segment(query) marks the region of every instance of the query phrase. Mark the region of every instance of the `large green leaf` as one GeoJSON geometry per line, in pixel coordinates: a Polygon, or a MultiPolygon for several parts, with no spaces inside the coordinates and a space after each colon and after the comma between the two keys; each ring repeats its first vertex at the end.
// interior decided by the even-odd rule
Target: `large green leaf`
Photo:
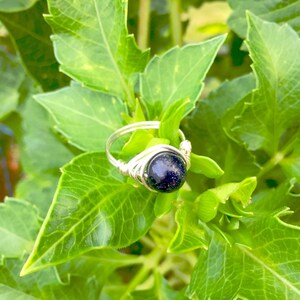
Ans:
{"type": "Polygon", "coordinates": [[[29,8],[35,4],[38,0],[13,0],[15,1],[7,0],[1,0],[0,3],[0,11],[10,13],[25,10],[29,8]]]}
{"type": "Polygon", "coordinates": [[[300,7],[300,2],[297,0],[287,0],[283,1],[273,0],[254,0],[250,1],[246,0],[228,0],[229,4],[233,10],[233,12],[228,21],[229,26],[238,34],[242,37],[246,37],[247,28],[246,11],[248,10],[263,19],[267,21],[281,23],[287,23],[296,30],[299,35],[300,31],[300,17],[299,13],[300,7]]]}
{"type": "Polygon", "coordinates": [[[247,145],[248,149],[252,150],[263,149],[271,156],[278,151],[280,139],[286,129],[300,125],[300,70],[300,40],[296,33],[289,27],[285,25],[280,26],[276,24],[263,21],[253,15],[249,14],[249,28],[247,42],[253,63],[253,68],[257,78],[258,88],[253,92],[251,102],[245,101],[241,111],[237,115],[231,127],[231,134],[238,139],[247,145]]]}
{"type": "Polygon", "coordinates": [[[59,266],[58,269],[52,268],[48,268],[24,277],[19,276],[22,265],[22,260],[5,259],[2,266],[0,262],[0,283],[15,289],[19,291],[27,293],[40,299],[63,299],[67,300],[74,299],[97,299],[100,294],[102,286],[115,269],[131,265],[141,264],[143,257],[138,257],[131,255],[126,255],[113,250],[98,250],[89,252],[84,255],[59,266]]]}
{"type": "MultiPolygon", "coordinates": [[[[0,13],[0,19],[8,30],[16,48],[20,54],[20,56],[24,65],[32,76],[41,84],[44,90],[52,90],[65,85],[69,79],[63,74],[58,71],[58,64],[55,59],[51,42],[49,37],[51,34],[51,30],[49,26],[45,21],[42,14],[47,12],[47,5],[46,0],[40,0],[31,8],[25,11],[12,13],[0,13]]],[[[4,2],[14,3],[16,4],[22,0],[7,0],[4,2]]],[[[37,1],[26,1],[32,3],[37,1]]]]}
{"type": "MultiPolygon", "coordinates": [[[[10,287],[17,291],[25,293],[43,300],[50,299],[85,299],[91,297],[94,299],[99,295],[100,288],[97,284],[96,279],[88,276],[83,280],[69,273],[64,275],[64,283],[55,268],[50,268],[21,278],[19,274],[22,266],[23,260],[6,259],[2,265],[0,263],[0,283],[10,287]]],[[[82,272],[84,269],[84,263],[82,263],[82,272]]],[[[78,260],[78,263],[83,261],[78,260]]]]}
{"type": "Polygon", "coordinates": [[[127,109],[123,102],[112,96],[100,92],[92,91],[77,84],[73,83],[71,86],[54,92],[39,95],[35,96],[39,103],[43,105],[55,119],[56,127],[68,140],[72,144],[83,150],[90,151],[104,151],[107,138],[116,130],[122,126],[122,120],[121,113],[126,113],[127,109]]]}
{"type": "Polygon", "coordinates": [[[101,91],[108,92],[123,99],[127,99],[132,105],[134,101],[132,89],[129,85],[130,76],[135,73],[143,70],[148,58],[148,52],[141,52],[136,46],[133,36],[127,34],[126,23],[126,17],[127,1],[117,0],[94,0],[87,2],[77,0],[72,2],[65,0],[49,0],[49,8],[51,15],[46,18],[51,25],[55,34],[52,38],[54,43],[56,57],[61,65],[61,70],[73,78],[88,86],[101,91]]]}
{"type": "Polygon", "coordinates": [[[38,218],[38,213],[36,209],[31,205],[27,202],[11,198],[7,198],[5,202],[0,204],[0,257],[22,257],[26,253],[30,252],[32,248],[35,239],[40,225],[38,218]]]}
{"type": "Polygon", "coordinates": [[[147,109],[149,119],[154,119],[160,116],[175,102],[182,99],[190,99],[190,103],[187,105],[185,115],[194,108],[203,87],[203,80],[214,60],[219,49],[224,41],[225,36],[220,36],[205,42],[186,46],[182,48],[177,47],[170,50],[161,56],[156,56],[150,61],[141,77],[141,93],[142,99],[147,109]]]}
{"type": "Polygon", "coordinates": [[[80,156],[64,167],[60,183],[52,204],[38,237],[34,249],[24,267],[22,273],[24,275],[51,265],[61,263],[94,248],[112,247],[119,248],[129,245],[138,239],[148,230],[154,219],[154,204],[155,194],[142,187],[136,188],[124,182],[124,177],[117,172],[108,162],[105,156],[100,153],[89,153],[80,156]]]}
{"type": "Polygon", "coordinates": [[[192,144],[193,148],[193,152],[209,157],[216,161],[224,170],[224,174],[221,178],[221,182],[239,181],[250,175],[254,175],[258,170],[254,163],[253,159],[243,146],[240,146],[230,140],[223,129],[223,125],[222,120],[227,111],[241,99],[251,92],[255,85],[253,76],[249,74],[230,81],[226,81],[217,89],[209,94],[208,98],[201,101],[191,116],[187,118],[187,122],[184,125],[185,132],[192,144]]]}
{"type": "Polygon", "coordinates": [[[1,284],[0,285],[0,298],[3,300],[12,300],[10,299],[19,300],[36,300],[39,299],[34,297],[17,290],[5,285],[1,284]]]}
{"type": "Polygon", "coordinates": [[[300,254],[299,250],[300,244],[300,228],[285,223],[280,220],[280,216],[286,214],[286,211],[274,213],[270,212],[269,202],[282,202],[286,197],[282,188],[274,192],[265,193],[257,202],[260,205],[254,205],[255,218],[240,220],[248,229],[252,240],[252,249],[239,245],[230,246],[224,243],[217,234],[213,233],[211,241],[207,252],[201,252],[190,283],[188,294],[197,296],[197,299],[235,299],[236,297],[250,299],[298,299],[300,295],[300,254]]]}
{"type": "Polygon", "coordinates": [[[1,69],[0,76],[0,120],[13,111],[17,108],[19,97],[20,95],[18,91],[24,77],[24,72],[17,58],[5,52],[4,49],[0,48],[0,71],[1,69]]]}

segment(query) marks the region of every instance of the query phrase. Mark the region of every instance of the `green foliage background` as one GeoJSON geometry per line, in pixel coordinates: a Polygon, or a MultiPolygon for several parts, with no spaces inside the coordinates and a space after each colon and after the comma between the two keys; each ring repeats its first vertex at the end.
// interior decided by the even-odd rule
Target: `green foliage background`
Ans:
{"type": "Polygon", "coordinates": [[[112,0],[74,1],[58,0],[5,0],[0,3],[1,34],[0,39],[0,156],[6,146],[7,132],[14,134],[23,175],[15,189],[14,198],[8,196],[0,206],[0,299],[271,299],[300,299],[300,117],[300,16],[300,1],[209,1],[151,0],[132,1],[112,0]],[[182,129],[192,144],[191,166],[186,183],[178,192],[167,194],[154,193],[118,173],[108,162],[104,153],[106,139],[117,129],[127,124],[146,120],[158,120],[162,123],[158,131],[137,131],[114,148],[116,156],[128,159],[151,145],[164,142],[178,147],[178,128],[182,129]]]}

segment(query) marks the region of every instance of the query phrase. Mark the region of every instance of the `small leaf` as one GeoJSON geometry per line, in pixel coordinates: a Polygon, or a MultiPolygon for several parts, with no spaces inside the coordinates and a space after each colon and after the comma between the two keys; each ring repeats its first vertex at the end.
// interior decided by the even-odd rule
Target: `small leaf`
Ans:
{"type": "Polygon", "coordinates": [[[176,193],[159,193],[156,199],[155,205],[154,208],[154,212],[156,217],[161,217],[170,212],[173,206],[173,204],[176,200],[178,196],[178,192],[174,192],[176,193]]]}
{"type": "Polygon", "coordinates": [[[149,132],[146,130],[136,130],[130,137],[130,138],[127,143],[123,146],[122,150],[122,154],[125,155],[132,156],[130,155],[135,155],[145,150],[150,141],[153,139],[153,135],[149,132]]]}
{"type": "Polygon", "coordinates": [[[0,120],[7,116],[10,113],[16,109],[18,104],[20,93],[18,91],[24,78],[24,72],[17,58],[7,53],[2,49],[0,49],[0,66],[1,70],[0,75],[0,120]]]}
{"type": "Polygon", "coordinates": [[[142,100],[147,110],[149,119],[153,120],[158,117],[161,117],[164,112],[175,102],[181,99],[190,99],[190,103],[187,107],[184,115],[186,115],[194,108],[203,87],[203,80],[226,36],[220,36],[205,42],[186,46],[182,48],[177,47],[170,50],[160,57],[156,56],[150,61],[141,77],[140,83],[142,100]]]}
{"type": "Polygon", "coordinates": [[[70,86],[54,92],[41,94],[35,96],[38,102],[46,108],[50,112],[54,119],[58,130],[74,145],[79,148],[86,151],[104,151],[107,138],[116,130],[122,126],[122,122],[121,113],[127,111],[126,106],[118,98],[82,87],[78,84],[74,83],[70,86]]]}
{"type": "Polygon", "coordinates": [[[16,187],[15,193],[15,197],[21,199],[25,200],[36,206],[39,210],[39,217],[45,218],[51,203],[58,181],[58,177],[53,175],[45,174],[41,174],[37,175],[28,175],[20,181],[18,183],[16,187]]]}
{"type": "Polygon", "coordinates": [[[243,182],[237,183],[230,183],[219,186],[213,189],[210,191],[214,191],[218,198],[221,203],[225,203],[229,198],[229,197],[236,195],[235,199],[234,196],[233,198],[237,201],[239,201],[245,204],[250,200],[250,197],[256,186],[256,180],[257,179],[255,177],[247,178],[242,181],[243,182]]]}
{"type": "Polygon", "coordinates": [[[0,204],[0,257],[3,256],[8,258],[21,257],[26,253],[30,252],[33,246],[34,241],[36,237],[40,224],[37,211],[34,207],[27,202],[11,198],[6,198],[5,202],[0,204]]]}
{"type": "Polygon", "coordinates": [[[143,70],[147,62],[149,52],[143,52],[138,49],[132,35],[128,35],[126,25],[127,1],[117,0],[94,0],[88,3],[76,0],[72,2],[65,0],[48,0],[50,15],[46,19],[50,24],[54,33],[53,40],[56,57],[60,64],[63,72],[87,86],[97,90],[107,92],[124,100],[127,99],[133,106],[135,101],[132,89],[128,83],[131,75],[143,70]]]}
{"type": "Polygon", "coordinates": [[[209,157],[201,156],[191,153],[191,166],[189,170],[194,173],[203,174],[207,177],[210,178],[217,178],[223,175],[224,171],[220,168],[218,164],[210,158],[209,157]]]}
{"type": "Polygon", "coordinates": [[[63,168],[63,174],[48,214],[40,231],[34,249],[23,268],[22,275],[28,274],[52,265],[61,263],[93,249],[106,248],[120,248],[130,245],[141,237],[150,227],[154,219],[154,201],[156,194],[149,191],[143,187],[136,188],[124,183],[125,178],[113,167],[109,163],[103,153],[87,153],[79,156],[63,168]]]}
{"type": "MultiPolygon", "coordinates": [[[[231,198],[237,202],[241,202],[244,207],[249,203],[251,195],[256,187],[257,182],[255,177],[245,178],[241,183],[228,183],[206,191],[197,197],[196,201],[197,213],[200,219],[204,222],[208,222],[215,218],[217,214],[218,208],[220,203],[225,204],[231,198]]],[[[243,209],[238,209],[237,213],[243,215],[243,209]]],[[[246,215],[253,214],[245,212],[246,215]]],[[[222,207],[223,211],[227,207],[222,207]]],[[[231,211],[233,210],[228,207],[231,211]]],[[[235,210],[239,207],[237,206],[235,210]]]]}
{"type": "Polygon", "coordinates": [[[51,126],[50,117],[44,109],[30,97],[26,101],[22,115],[23,119],[22,124],[23,133],[22,137],[20,150],[23,169],[28,173],[37,175],[44,171],[56,170],[62,166],[73,157],[73,155],[70,150],[65,147],[57,138],[51,130],[51,126]]]}
{"type": "Polygon", "coordinates": [[[208,245],[205,236],[205,232],[199,223],[196,215],[192,211],[190,206],[186,202],[183,207],[181,207],[177,210],[175,218],[177,225],[177,229],[175,234],[168,247],[168,251],[172,253],[184,253],[196,249],[200,248],[207,249],[208,245]]]}
{"type": "MultiPolygon", "coordinates": [[[[241,209],[237,211],[235,206],[234,205],[234,204],[238,205],[237,204],[235,201],[231,201],[230,198],[228,202],[227,200],[226,203],[221,203],[218,208],[219,211],[224,214],[231,217],[236,218],[240,218],[243,216],[249,216],[249,212],[246,212],[241,209]]],[[[252,211],[250,214],[252,215],[252,211]]]]}
{"type": "Polygon", "coordinates": [[[238,202],[241,202],[244,206],[248,203],[250,198],[256,187],[257,183],[256,177],[249,177],[251,178],[247,178],[241,182],[238,188],[232,193],[231,193],[230,197],[238,202]]]}
{"type": "Polygon", "coordinates": [[[129,123],[139,122],[146,121],[145,117],[144,112],[139,99],[137,97],[136,99],[136,103],[134,113],[133,112],[133,117],[130,118],[130,122],[129,123]]]}
{"type": "Polygon", "coordinates": [[[197,214],[201,221],[205,222],[209,222],[210,221],[216,217],[218,211],[218,207],[220,203],[220,200],[214,191],[210,190],[208,190],[196,198],[196,204],[197,214]]]}
{"type": "Polygon", "coordinates": [[[168,139],[172,145],[177,146],[178,146],[180,141],[179,138],[178,132],[180,125],[180,123],[183,117],[186,107],[190,101],[191,100],[186,100],[182,99],[182,100],[177,101],[170,106],[164,113],[161,119],[160,123],[159,132],[159,136],[162,138],[168,139]]]}

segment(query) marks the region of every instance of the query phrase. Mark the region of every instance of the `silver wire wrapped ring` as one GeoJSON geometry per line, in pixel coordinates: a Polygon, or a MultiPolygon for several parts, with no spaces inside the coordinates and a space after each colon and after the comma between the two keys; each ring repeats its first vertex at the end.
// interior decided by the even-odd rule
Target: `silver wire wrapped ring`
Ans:
{"type": "Polygon", "coordinates": [[[143,185],[150,190],[163,193],[169,193],[178,190],[185,182],[187,170],[189,168],[190,164],[191,143],[186,139],[184,134],[180,129],[178,133],[181,140],[179,149],[166,144],[161,144],[150,147],[135,156],[128,162],[118,160],[111,154],[110,150],[114,142],[122,136],[140,129],[159,129],[160,125],[160,121],[145,121],[127,125],[115,131],[108,139],[106,143],[106,154],[109,162],[119,170],[123,175],[131,177],[143,185]]]}

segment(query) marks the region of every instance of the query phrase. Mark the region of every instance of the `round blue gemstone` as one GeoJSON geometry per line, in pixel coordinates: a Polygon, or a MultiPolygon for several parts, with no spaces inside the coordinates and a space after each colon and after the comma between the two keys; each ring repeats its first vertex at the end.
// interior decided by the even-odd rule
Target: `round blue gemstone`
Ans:
{"type": "Polygon", "coordinates": [[[162,152],[153,157],[148,164],[147,169],[147,181],[149,186],[156,191],[165,193],[172,192],[177,190],[184,184],[186,177],[186,169],[184,160],[179,156],[173,153],[167,152],[162,152]]]}

